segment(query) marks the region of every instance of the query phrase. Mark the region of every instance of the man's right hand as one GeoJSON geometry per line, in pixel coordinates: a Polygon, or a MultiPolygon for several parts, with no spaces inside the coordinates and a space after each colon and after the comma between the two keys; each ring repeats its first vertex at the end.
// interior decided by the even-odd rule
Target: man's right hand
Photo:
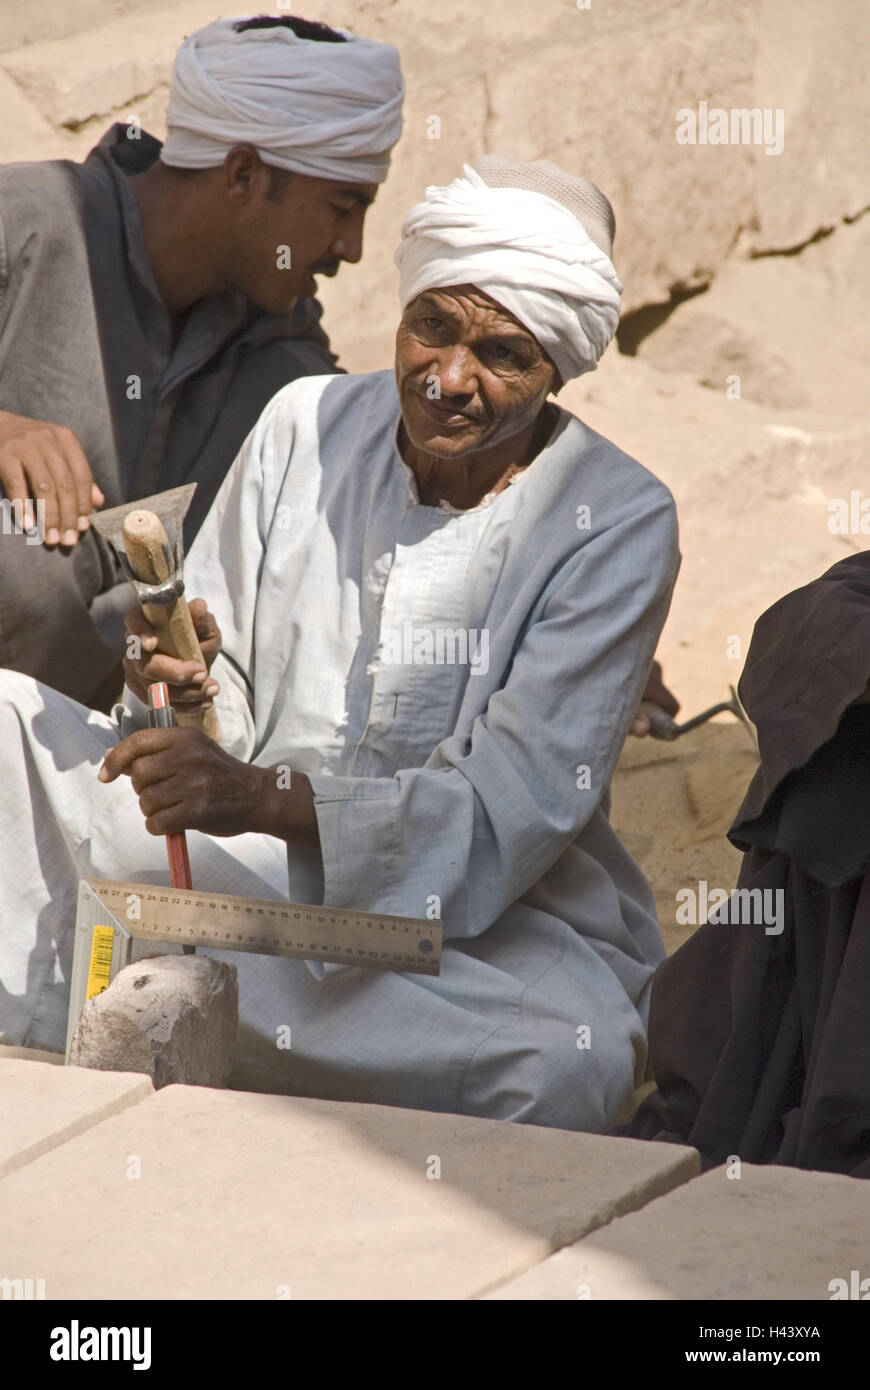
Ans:
{"type": "Polygon", "coordinates": [[[148,686],[156,681],[168,683],[171,703],[188,709],[209,708],[219,689],[217,682],[209,678],[208,672],[221,647],[221,635],[213,615],[208,610],[204,599],[196,598],[189,603],[190,612],[203,654],[204,666],[195,662],[185,662],[156,651],[157,634],[138,605],[126,615],[126,655],[124,661],[124,673],[127,686],[143,703],[148,704],[148,686]]]}
{"type": "Polygon", "coordinates": [[[69,428],[0,410],[0,481],[10,502],[19,504],[24,516],[24,526],[38,524],[40,518],[31,503],[44,503],[44,543],[49,546],[60,544],[72,547],[89,525],[87,514],[104,503],[105,497],[94,481],[89,465],[77,437],[69,428]]]}

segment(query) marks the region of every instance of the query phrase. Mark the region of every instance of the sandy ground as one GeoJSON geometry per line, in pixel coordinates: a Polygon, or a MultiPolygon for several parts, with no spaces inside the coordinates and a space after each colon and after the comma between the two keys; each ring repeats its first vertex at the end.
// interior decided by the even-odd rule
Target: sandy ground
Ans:
{"type": "Polygon", "coordinates": [[[670,954],[692,933],[693,925],[676,925],[676,892],[706,879],[709,889],[733,887],[742,857],[724,835],[741,801],[757,762],[751,739],[744,726],[723,716],[669,744],[649,739],[632,739],[626,746],[614,781],[612,819],[626,845],[648,875],[654,892],[666,948],[670,954]]]}

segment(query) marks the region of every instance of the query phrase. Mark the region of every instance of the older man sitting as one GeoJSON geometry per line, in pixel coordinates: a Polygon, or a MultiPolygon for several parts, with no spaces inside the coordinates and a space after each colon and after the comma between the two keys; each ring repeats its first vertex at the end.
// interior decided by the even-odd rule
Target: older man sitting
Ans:
{"type": "MultiPolygon", "coordinates": [[[[445,188],[432,188],[407,217],[398,254],[402,307],[394,374],[308,378],[279,391],[246,441],[194,545],[186,574],[211,674],[149,652],[127,663],[127,695],[110,720],[12,672],[2,676],[3,865],[0,892],[0,1023],[9,1042],[62,1046],[76,880],[81,874],[165,883],[164,833],[188,830],[194,883],[205,888],[443,920],[445,947],[439,978],[229,953],[239,970],[242,1048],[234,1084],[601,1131],[626,1118],[645,1067],[649,980],[663,953],[650,887],[608,823],[608,783],[643,690],[679,564],[673,501],[663,484],[548,397],[563,382],[593,368],[615,330],[621,287],[611,263],[612,208],[597,188],[544,162],[516,166],[490,156],[445,188]],[[178,705],[216,701],[224,736],[221,748],[193,729],[146,730],[142,700],[149,680],[170,679],[178,705]],[[293,1048],[275,1046],[289,1024],[293,1048]]],[[[140,615],[130,625],[151,645],[140,615]]]]}

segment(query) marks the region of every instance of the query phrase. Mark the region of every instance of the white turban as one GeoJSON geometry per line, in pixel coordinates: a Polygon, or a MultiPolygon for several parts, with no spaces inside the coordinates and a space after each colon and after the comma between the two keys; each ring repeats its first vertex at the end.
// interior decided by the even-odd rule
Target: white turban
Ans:
{"type": "MultiPolygon", "coordinates": [[[[463,165],[463,175],[444,187],[430,186],[405,219],[395,259],[400,272],[400,298],[402,309],[424,290],[470,283],[492,296],[534,335],[557,367],[563,382],[594,369],[617,328],[622,287],[609,256],[591,239],[579,218],[554,197],[524,187],[490,186],[472,166],[463,165]]],[[[593,191],[610,213],[609,205],[594,186],[555,170],[562,180],[555,187],[577,184],[593,191]]],[[[541,162],[524,169],[556,169],[541,162]]],[[[484,163],[507,165],[493,156],[484,163]]]]}
{"type": "Polygon", "coordinates": [[[221,164],[232,144],[252,144],[266,163],[305,175],[360,182],[381,182],[387,177],[391,149],[401,135],[404,86],[397,50],[391,45],[345,34],[346,43],[303,39],[284,26],[235,32],[233,20],[218,20],[188,36],[176,56],[167,111],[168,135],[160,156],[164,164],[197,170],[221,164]]]}

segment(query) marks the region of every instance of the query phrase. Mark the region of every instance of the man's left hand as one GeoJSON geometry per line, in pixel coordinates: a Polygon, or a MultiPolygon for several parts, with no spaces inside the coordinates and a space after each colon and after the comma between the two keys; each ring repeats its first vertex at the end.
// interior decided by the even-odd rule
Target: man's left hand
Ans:
{"type": "Polygon", "coordinates": [[[188,727],[138,730],[107,753],[98,779],[109,783],[122,774],[129,775],[138,798],[148,832],[156,836],[193,829],[216,836],[231,836],[257,829],[268,770],[240,761],[225,752],[199,729],[188,727]]]}
{"type": "MultiPolygon", "coordinates": [[[[658,706],[673,718],[679,712],[680,704],[663,682],[662,667],[658,661],[654,660],[642,700],[658,706]]],[[[638,737],[644,737],[650,733],[650,723],[647,715],[639,710],[636,714],[629,732],[638,737]]]]}

